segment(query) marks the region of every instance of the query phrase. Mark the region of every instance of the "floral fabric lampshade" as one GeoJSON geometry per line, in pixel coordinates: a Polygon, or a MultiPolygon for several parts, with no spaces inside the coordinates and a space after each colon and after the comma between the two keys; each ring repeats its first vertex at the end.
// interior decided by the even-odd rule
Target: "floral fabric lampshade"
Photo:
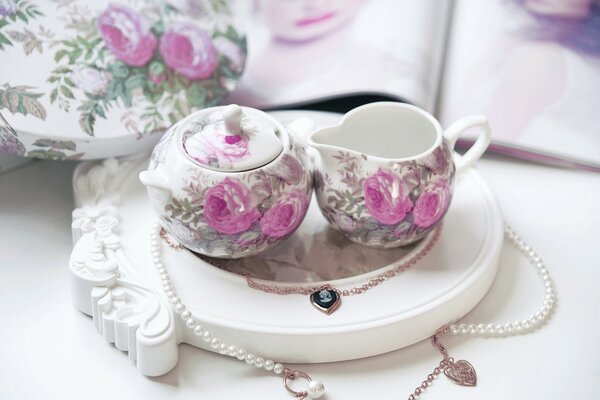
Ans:
{"type": "Polygon", "coordinates": [[[235,86],[244,68],[246,57],[246,40],[237,25],[226,0],[176,0],[164,1],[124,0],[108,1],[38,0],[0,0],[0,152],[38,158],[63,159],[81,159],[123,155],[150,149],[170,125],[194,111],[219,104],[235,86]]]}

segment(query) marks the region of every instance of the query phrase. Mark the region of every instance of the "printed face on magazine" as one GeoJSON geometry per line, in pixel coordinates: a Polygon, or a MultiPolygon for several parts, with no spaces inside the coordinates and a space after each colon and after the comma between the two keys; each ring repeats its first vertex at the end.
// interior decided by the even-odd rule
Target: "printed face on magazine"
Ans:
{"type": "Polygon", "coordinates": [[[593,1],[594,0],[525,0],[525,7],[531,11],[538,14],[559,17],[570,17],[574,18],[579,17],[585,17],[590,13],[593,1]]]}
{"type": "Polygon", "coordinates": [[[266,23],[276,38],[285,40],[298,41],[310,40],[328,34],[353,17],[365,0],[334,0],[330,1],[312,0],[261,0],[260,7],[266,23]]]}

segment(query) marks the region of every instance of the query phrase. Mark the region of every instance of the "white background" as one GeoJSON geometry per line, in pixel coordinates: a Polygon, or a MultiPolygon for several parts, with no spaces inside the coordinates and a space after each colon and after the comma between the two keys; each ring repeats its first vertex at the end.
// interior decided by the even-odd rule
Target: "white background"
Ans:
{"type": "MultiPolygon", "coordinates": [[[[284,391],[279,378],[248,366],[239,361],[183,345],[177,367],[165,376],[151,379],[140,375],[126,355],[107,343],[96,331],[90,318],[76,311],[70,299],[68,261],[71,248],[70,215],[73,208],[71,182],[74,163],[41,161],[0,176],[0,399],[199,399],[230,398],[253,399],[292,399],[284,391]]],[[[515,162],[511,160],[486,158],[479,163],[479,168],[494,192],[507,222],[541,254],[556,282],[558,293],[558,308],[549,323],[540,330],[529,335],[502,339],[481,339],[465,337],[443,338],[452,356],[470,361],[478,371],[478,385],[474,388],[462,388],[440,376],[422,398],[501,399],[539,398],[544,399],[591,399],[600,395],[600,221],[600,175],[515,162]]],[[[425,341],[404,349],[380,356],[351,362],[298,366],[326,384],[328,400],[368,398],[386,400],[406,398],[439,361],[439,354],[425,341]]],[[[504,247],[498,279],[483,302],[464,318],[466,322],[506,322],[525,318],[539,307],[543,292],[541,284],[530,267],[523,262],[509,246],[504,247]]]]}

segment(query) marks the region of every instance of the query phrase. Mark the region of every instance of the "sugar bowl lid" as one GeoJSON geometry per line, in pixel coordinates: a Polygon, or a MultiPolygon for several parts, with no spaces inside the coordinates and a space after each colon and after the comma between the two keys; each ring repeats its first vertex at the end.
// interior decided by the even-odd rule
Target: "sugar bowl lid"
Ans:
{"type": "Polygon", "coordinates": [[[218,107],[207,113],[200,112],[181,126],[183,150],[198,165],[214,170],[224,172],[237,172],[255,169],[267,164],[276,158],[283,150],[283,143],[279,137],[277,128],[263,112],[233,104],[225,107],[218,107]]]}

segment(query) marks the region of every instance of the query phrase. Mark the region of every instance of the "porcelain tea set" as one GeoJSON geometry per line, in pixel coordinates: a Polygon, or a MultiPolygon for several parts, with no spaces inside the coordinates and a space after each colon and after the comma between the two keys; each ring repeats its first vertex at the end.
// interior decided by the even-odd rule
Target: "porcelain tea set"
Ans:
{"type": "Polygon", "coordinates": [[[153,151],[148,169],[140,174],[140,180],[145,185],[154,208],[167,232],[186,248],[203,255],[220,258],[238,258],[254,255],[274,246],[291,235],[298,227],[306,214],[314,189],[321,212],[330,224],[350,240],[369,247],[390,248],[411,244],[423,238],[441,221],[450,204],[456,175],[479,159],[490,143],[490,129],[486,118],[481,116],[465,117],[444,131],[434,117],[415,106],[393,102],[378,102],[359,107],[344,115],[337,125],[312,132],[307,139],[311,157],[284,126],[263,111],[235,105],[208,108],[190,115],[170,128],[153,151]],[[469,129],[478,129],[478,139],[462,157],[454,156],[454,146],[459,136],[469,129]]]}

